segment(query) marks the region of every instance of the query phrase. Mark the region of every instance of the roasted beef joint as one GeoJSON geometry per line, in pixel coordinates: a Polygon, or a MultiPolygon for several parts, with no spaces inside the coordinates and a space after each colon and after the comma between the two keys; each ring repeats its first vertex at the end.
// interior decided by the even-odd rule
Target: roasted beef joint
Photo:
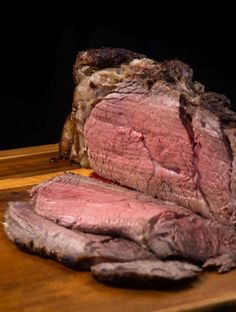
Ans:
{"type": "Polygon", "coordinates": [[[158,62],[141,55],[124,50],[107,48],[98,50],[89,50],[78,54],[74,69],[74,76],[76,84],[72,111],[65,124],[60,143],[60,155],[84,167],[91,167],[98,175],[161,199],[170,201],[188,208],[206,218],[228,224],[235,224],[236,216],[235,198],[236,188],[236,170],[234,154],[236,139],[236,114],[231,111],[229,100],[223,95],[204,91],[204,86],[192,80],[193,72],[189,66],[177,60],[172,61],[158,62]]]}
{"type": "Polygon", "coordinates": [[[143,55],[122,49],[103,48],[78,53],[74,68],[75,88],[72,111],[66,120],[60,142],[60,156],[84,167],[91,167],[96,174],[106,180],[69,173],[62,174],[31,188],[29,202],[10,202],[5,213],[4,229],[7,235],[19,248],[31,253],[54,259],[77,270],[89,270],[97,280],[113,285],[137,287],[160,287],[173,285],[192,280],[205,268],[214,267],[220,272],[226,272],[236,267],[236,161],[234,155],[236,143],[236,114],[230,110],[229,100],[223,95],[204,91],[204,86],[192,80],[193,72],[189,66],[177,60],[157,62],[143,55]]]}

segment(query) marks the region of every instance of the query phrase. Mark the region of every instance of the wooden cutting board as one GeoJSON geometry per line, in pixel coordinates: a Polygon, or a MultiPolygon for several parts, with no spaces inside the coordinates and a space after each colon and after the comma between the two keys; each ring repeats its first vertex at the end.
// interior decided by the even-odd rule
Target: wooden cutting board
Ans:
{"type": "Polygon", "coordinates": [[[72,171],[79,174],[89,175],[92,170],[79,169],[65,161],[53,161],[57,156],[58,144],[40,146],[38,147],[26,148],[0,152],[0,311],[6,312],[11,311],[24,312],[71,311],[91,311],[116,312],[120,311],[135,312],[163,311],[167,312],[178,311],[236,311],[236,270],[230,273],[222,275],[212,272],[202,274],[198,280],[186,288],[169,291],[120,289],[106,286],[95,281],[90,274],[73,271],[53,261],[30,255],[20,252],[7,238],[3,230],[2,222],[4,210],[8,201],[26,199],[28,189],[33,185],[64,171],[72,171]]]}

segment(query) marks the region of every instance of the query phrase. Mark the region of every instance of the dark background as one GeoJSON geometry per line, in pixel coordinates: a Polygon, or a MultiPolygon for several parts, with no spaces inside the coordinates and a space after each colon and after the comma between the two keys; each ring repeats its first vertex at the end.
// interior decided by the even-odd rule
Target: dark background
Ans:
{"type": "Polygon", "coordinates": [[[0,63],[2,83],[0,103],[0,149],[55,143],[59,140],[62,126],[66,116],[70,112],[74,86],[72,76],[72,68],[77,52],[85,49],[105,46],[126,48],[143,53],[158,60],[177,58],[188,63],[194,70],[194,78],[205,84],[207,90],[215,91],[227,95],[236,110],[235,65],[235,56],[233,50],[235,42],[233,8],[230,4],[222,1],[194,2],[169,2],[161,6],[158,2],[152,3],[138,2],[129,8],[120,3],[110,2],[102,11],[100,5],[96,8],[92,2],[83,7],[65,4],[50,8],[28,7],[11,8],[6,11],[1,10],[1,65],[0,63]]]}

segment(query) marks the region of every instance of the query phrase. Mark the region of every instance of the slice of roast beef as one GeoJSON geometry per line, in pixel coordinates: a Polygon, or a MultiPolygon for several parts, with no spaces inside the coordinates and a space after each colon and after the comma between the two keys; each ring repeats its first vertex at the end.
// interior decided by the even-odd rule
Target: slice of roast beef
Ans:
{"type": "Polygon", "coordinates": [[[142,193],[124,188],[114,184],[109,184],[99,180],[70,173],[66,173],[36,186],[31,191],[31,200],[33,204],[33,208],[37,214],[41,215],[61,225],[69,228],[78,229],[89,233],[115,235],[125,237],[144,245],[144,234],[143,230],[148,221],[155,216],[159,216],[170,211],[179,212],[187,216],[192,213],[175,205],[164,203],[152,197],[142,193]]]}
{"type": "Polygon", "coordinates": [[[91,271],[94,277],[99,281],[109,284],[123,287],[126,286],[130,287],[139,288],[156,287],[154,288],[172,287],[184,282],[189,281],[196,277],[201,271],[198,267],[192,264],[186,262],[174,261],[146,260],[137,260],[139,261],[134,261],[122,263],[104,263],[96,265],[91,267],[91,271]]]}
{"type": "Polygon", "coordinates": [[[12,241],[22,250],[42,256],[52,258],[68,266],[81,270],[88,270],[90,266],[101,262],[124,261],[128,261],[140,259],[149,259],[154,258],[153,254],[142,248],[137,244],[131,241],[126,240],[122,238],[114,238],[106,236],[87,234],[77,231],[67,229],[52,222],[36,214],[31,208],[31,204],[24,202],[10,202],[5,214],[4,230],[11,241],[12,241]]]}
{"type": "Polygon", "coordinates": [[[115,235],[128,238],[151,249],[157,257],[163,259],[173,256],[191,259],[202,263],[206,262],[205,267],[215,264],[220,272],[227,272],[236,266],[236,232],[234,228],[201,217],[182,207],[163,202],[147,195],[112,184],[88,177],[68,173],[54,178],[35,187],[31,191],[33,209],[39,214],[63,226],[91,233],[115,235]]]}
{"type": "Polygon", "coordinates": [[[122,57],[117,57],[121,52],[115,49],[88,50],[79,53],[76,61],[74,74],[77,86],[75,90],[72,113],[68,118],[62,133],[60,155],[86,167],[91,166],[96,173],[103,177],[159,198],[177,203],[207,218],[212,219],[225,223],[235,224],[236,169],[234,157],[236,125],[236,114],[230,110],[229,100],[225,97],[215,93],[206,92],[201,84],[192,80],[192,71],[189,66],[179,61],[173,61],[157,62],[140,55],[133,54],[129,51],[122,50],[122,57]]]}

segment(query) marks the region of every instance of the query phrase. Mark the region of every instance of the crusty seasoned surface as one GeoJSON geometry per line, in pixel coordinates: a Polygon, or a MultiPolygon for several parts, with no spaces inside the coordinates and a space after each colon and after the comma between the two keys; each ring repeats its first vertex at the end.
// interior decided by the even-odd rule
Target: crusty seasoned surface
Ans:
{"type": "Polygon", "coordinates": [[[138,59],[146,57],[145,55],[130,51],[125,49],[113,48],[103,48],[99,49],[91,49],[86,51],[82,51],[78,53],[74,67],[74,77],[76,82],[78,82],[77,78],[77,74],[83,66],[88,66],[95,69],[99,69],[119,66],[120,64],[124,63],[129,62],[134,59],[138,59]]]}

